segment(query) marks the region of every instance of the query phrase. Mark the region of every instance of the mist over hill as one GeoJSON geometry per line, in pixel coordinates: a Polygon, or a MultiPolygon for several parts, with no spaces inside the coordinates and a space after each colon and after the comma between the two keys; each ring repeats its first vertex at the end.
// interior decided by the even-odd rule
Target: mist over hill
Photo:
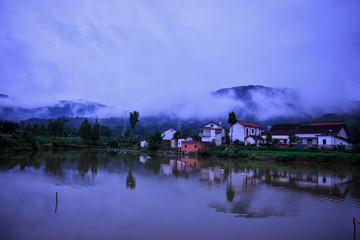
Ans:
{"type": "MultiPolygon", "coordinates": [[[[142,125],[146,126],[148,121],[153,127],[155,123],[160,125],[176,127],[182,123],[201,122],[214,121],[226,123],[228,113],[234,111],[239,119],[250,121],[255,121],[264,125],[279,122],[295,122],[304,121],[308,119],[319,117],[327,113],[346,114],[356,114],[360,113],[360,103],[336,99],[329,99],[327,104],[323,105],[319,102],[314,100],[310,101],[310,96],[295,89],[285,88],[275,88],[256,85],[250,85],[219,89],[206,95],[192,96],[186,96],[180,101],[173,101],[170,98],[167,104],[167,108],[160,104],[155,105],[150,109],[142,109],[140,104],[138,109],[132,109],[140,112],[140,119],[143,123],[142,125]]],[[[97,118],[111,126],[121,125],[124,115],[123,111],[127,107],[120,104],[117,106],[107,106],[102,104],[84,100],[70,101],[60,101],[52,105],[46,106],[28,107],[16,106],[12,104],[11,97],[1,94],[0,101],[0,118],[17,121],[29,119],[47,119],[60,117],[73,118],[97,118]]]]}
{"type": "Polygon", "coordinates": [[[49,106],[36,107],[32,108],[28,108],[16,106],[12,106],[8,104],[4,104],[2,105],[0,100],[0,118],[5,119],[17,121],[25,120],[31,118],[37,118],[48,119],[62,117],[72,118],[75,117],[96,117],[99,110],[106,108],[106,106],[101,104],[88,101],[85,100],[69,101],[62,100],[57,103],[53,105],[49,106]]]}

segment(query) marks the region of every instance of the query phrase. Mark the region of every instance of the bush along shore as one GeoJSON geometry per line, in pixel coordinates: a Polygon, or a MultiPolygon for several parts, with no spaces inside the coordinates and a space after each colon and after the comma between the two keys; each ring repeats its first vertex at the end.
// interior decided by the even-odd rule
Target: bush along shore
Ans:
{"type": "Polygon", "coordinates": [[[333,163],[360,164],[360,153],[341,149],[330,151],[323,150],[312,148],[283,148],[261,147],[250,147],[233,145],[231,146],[217,146],[205,148],[200,153],[201,158],[209,158],[214,157],[228,159],[238,159],[260,161],[291,162],[306,162],[329,163],[333,163]]]}
{"type": "Polygon", "coordinates": [[[57,119],[49,119],[47,126],[35,124],[24,126],[20,123],[4,120],[0,120],[0,153],[17,152],[46,151],[56,149],[62,149],[71,150],[92,148],[93,149],[122,148],[122,149],[139,150],[139,140],[129,133],[128,136],[123,137],[111,138],[111,133],[107,127],[100,125],[97,120],[94,124],[90,124],[86,118],[78,129],[74,128],[65,127],[66,119],[64,118],[59,118],[57,119]]]}

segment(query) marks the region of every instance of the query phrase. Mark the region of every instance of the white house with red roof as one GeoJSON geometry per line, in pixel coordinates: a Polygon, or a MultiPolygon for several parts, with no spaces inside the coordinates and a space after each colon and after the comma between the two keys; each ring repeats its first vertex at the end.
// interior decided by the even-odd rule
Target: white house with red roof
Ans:
{"type": "Polygon", "coordinates": [[[238,121],[238,122],[230,126],[229,136],[231,141],[231,142],[238,141],[245,143],[245,139],[250,136],[261,136],[261,126],[258,125],[258,124],[251,122],[242,121],[238,121]]]}
{"type": "Polygon", "coordinates": [[[216,146],[224,144],[226,140],[226,132],[224,128],[219,124],[213,123],[215,122],[211,122],[204,125],[200,128],[200,131],[199,136],[201,137],[203,142],[210,142],[215,144],[216,146]]]}
{"type": "Polygon", "coordinates": [[[162,140],[169,141],[171,141],[171,138],[172,140],[174,133],[177,131],[173,128],[170,128],[166,130],[161,133],[162,137],[163,137],[162,140]]]}

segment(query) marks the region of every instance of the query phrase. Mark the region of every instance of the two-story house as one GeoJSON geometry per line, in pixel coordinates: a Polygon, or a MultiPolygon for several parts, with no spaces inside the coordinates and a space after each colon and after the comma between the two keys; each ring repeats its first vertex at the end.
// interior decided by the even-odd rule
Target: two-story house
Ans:
{"type": "Polygon", "coordinates": [[[231,142],[238,141],[245,143],[245,139],[250,136],[261,136],[261,126],[258,125],[258,124],[251,122],[242,121],[238,121],[238,122],[230,126],[229,136],[231,141],[231,142]]]}
{"type": "Polygon", "coordinates": [[[216,146],[224,144],[226,140],[226,132],[224,128],[219,124],[213,123],[215,122],[211,122],[204,125],[200,128],[200,132],[199,135],[202,139],[203,142],[214,143],[216,146]]]}

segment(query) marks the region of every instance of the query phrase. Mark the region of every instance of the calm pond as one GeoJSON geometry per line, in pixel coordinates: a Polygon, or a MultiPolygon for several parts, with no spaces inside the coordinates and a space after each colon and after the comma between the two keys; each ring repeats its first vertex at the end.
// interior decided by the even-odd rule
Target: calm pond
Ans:
{"type": "MultiPolygon", "coordinates": [[[[125,156],[91,152],[65,152],[61,153],[40,153],[33,156],[0,156],[0,239],[303,239],[354,239],[353,216],[360,218],[360,171],[353,167],[305,166],[279,165],[256,162],[249,163],[237,161],[232,163],[226,162],[224,166],[215,165],[217,161],[210,162],[184,158],[178,159],[148,159],[143,156],[125,156]]],[[[360,240],[360,224],[355,238],[360,240]]]]}

